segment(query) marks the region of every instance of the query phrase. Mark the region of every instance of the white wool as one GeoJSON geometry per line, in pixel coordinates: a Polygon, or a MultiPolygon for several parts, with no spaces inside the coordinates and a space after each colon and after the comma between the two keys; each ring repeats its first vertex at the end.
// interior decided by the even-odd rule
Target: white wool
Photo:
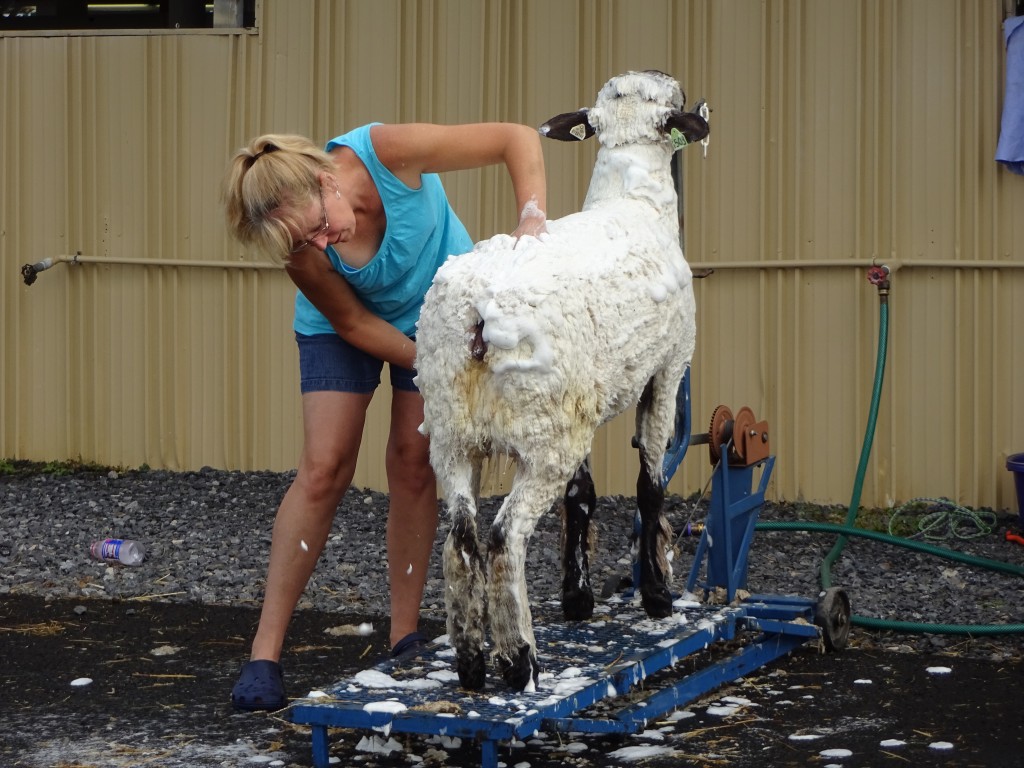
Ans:
{"type": "MultiPolygon", "coordinates": [[[[692,275],[680,249],[674,217],[668,222],[645,200],[625,199],[596,206],[548,224],[548,233],[541,238],[524,238],[517,244],[506,234],[479,243],[471,253],[449,259],[439,270],[420,319],[418,382],[426,400],[424,429],[443,450],[458,450],[457,445],[490,445],[523,456],[523,439],[546,442],[552,430],[564,431],[580,415],[594,428],[634,404],[652,371],[671,366],[678,380],[692,355],[695,339],[692,275]],[[471,369],[468,351],[475,324],[483,320],[482,338],[488,347],[488,379],[473,379],[474,397],[463,399],[462,390],[450,387],[471,369]]],[[[565,462],[579,462],[589,449],[591,435],[584,435],[588,445],[576,444],[565,462]]],[[[675,208],[674,193],[670,186],[671,210],[675,208]]]]}
{"type": "MultiPolygon", "coordinates": [[[[546,223],[546,233],[517,240],[503,233],[478,243],[470,253],[447,259],[426,295],[417,330],[417,382],[424,399],[424,421],[419,431],[430,436],[430,459],[449,504],[455,499],[472,513],[482,456],[505,453],[517,464],[517,475],[503,509],[510,573],[503,589],[492,588],[489,594],[503,605],[491,614],[496,654],[515,655],[522,637],[534,645],[524,578],[525,545],[537,520],[589,453],[596,428],[636,403],[650,380],[656,396],[636,435],[649,452],[647,471],[654,482],[661,481],[661,457],[674,426],[675,393],[694,352],[696,333],[692,274],[681,250],[676,192],[670,166],[673,146],[665,130],[666,119],[684,103],[675,80],[660,73],[628,73],[606,83],[586,117],[601,145],[582,211],[546,223]]],[[[451,566],[472,580],[476,571],[468,552],[457,546],[451,566]]],[[[466,628],[455,620],[467,637],[481,628],[466,628]]]]}

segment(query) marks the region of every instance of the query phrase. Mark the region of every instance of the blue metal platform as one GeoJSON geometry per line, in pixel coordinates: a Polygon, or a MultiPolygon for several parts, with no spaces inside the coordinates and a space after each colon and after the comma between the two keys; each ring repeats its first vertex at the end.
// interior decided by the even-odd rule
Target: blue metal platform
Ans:
{"type": "Polygon", "coordinates": [[[370,729],[387,734],[393,732],[455,736],[480,742],[483,768],[497,768],[499,743],[526,738],[537,731],[621,734],[642,732],[646,723],[780,657],[820,634],[814,623],[815,601],[797,597],[755,596],[733,606],[712,607],[680,600],[670,618],[649,620],[638,605],[626,603],[600,605],[614,613],[586,623],[543,617],[534,624],[542,673],[537,691],[516,692],[506,688],[499,677],[492,675],[484,692],[473,692],[460,688],[454,666],[454,651],[442,642],[434,643],[416,658],[399,666],[389,661],[341,680],[323,691],[324,697],[297,700],[289,707],[292,722],[311,726],[314,766],[329,766],[329,728],[370,729]],[[627,704],[616,710],[606,704],[596,716],[586,711],[598,702],[622,697],[654,673],[674,666],[685,659],[708,665],[653,691],[645,686],[646,698],[629,697],[627,704]],[[713,643],[734,639],[741,630],[760,633],[725,657],[712,661],[706,651],[713,643]]]}
{"type": "MultiPolygon", "coordinates": [[[[499,742],[524,739],[538,731],[625,734],[641,732],[647,723],[814,640],[826,651],[844,647],[849,626],[849,602],[842,590],[831,588],[818,599],[772,595],[740,596],[746,584],[747,557],[775,458],[770,456],[738,467],[719,460],[712,473],[708,513],[686,585],[687,595],[698,593],[703,601],[677,599],[672,616],[658,620],[648,618],[631,592],[596,606],[598,619],[568,623],[560,616],[534,610],[534,629],[542,672],[537,691],[513,692],[491,669],[486,690],[476,693],[459,687],[452,649],[440,640],[401,665],[388,661],[340,681],[324,691],[326,696],[295,701],[289,708],[292,722],[312,727],[313,757],[316,768],[329,766],[329,728],[343,728],[446,736],[478,740],[482,751],[481,768],[497,768],[499,742]],[[685,662],[685,671],[673,670],[652,681],[649,676],[685,662]],[[707,605],[719,592],[727,605],[707,605]],[[739,639],[735,646],[713,645],[739,639]],[[642,694],[633,690],[644,682],[642,694]]],[[[668,483],[691,443],[710,442],[710,435],[690,435],[689,369],[678,388],[675,436],[663,463],[664,484],[668,483]]],[[[639,581],[638,564],[634,563],[634,583],[639,581]]],[[[731,437],[721,453],[729,456],[731,437]]]]}

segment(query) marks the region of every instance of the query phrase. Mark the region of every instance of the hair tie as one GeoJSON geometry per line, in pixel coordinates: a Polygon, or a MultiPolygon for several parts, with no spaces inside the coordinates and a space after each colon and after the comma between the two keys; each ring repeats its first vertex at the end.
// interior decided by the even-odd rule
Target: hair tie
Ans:
{"type": "Polygon", "coordinates": [[[263,149],[248,158],[247,168],[251,168],[254,163],[261,157],[272,152],[276,151],[280,148],[271,143],[267,143],[263,149]]]}

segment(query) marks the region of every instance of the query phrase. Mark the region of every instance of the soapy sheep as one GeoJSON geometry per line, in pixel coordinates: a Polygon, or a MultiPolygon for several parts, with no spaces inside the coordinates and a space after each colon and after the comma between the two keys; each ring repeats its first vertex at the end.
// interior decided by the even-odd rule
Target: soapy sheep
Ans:
{"type": "Polygon", "coordinates": [[[641,522],[639,594],[648,616],[665,617],[673,611],[665,556],[670,532],[662,517],[662,460],[674,427],[676,392],[695,347],[695,308],[691,272],[681,251],[676,191],[669,166],[674,149],[707,136],[708,124],[697,112],[683,112],[685,97],[676,81],[664,73],[649,71],[614,76],[600,91],[594,107],[556,116],[539,129],[544,136],[569,141],[596,135],[601,145],[582,211],[547,223],[547,232],[537,238],[500,235],[479,243],[471,253],[451,258],[441,267],[424,301],[417,332],[417,382],[424,399],[423,433],[430,436],[430,459],[441,485],[452,524],[443,549],[447,626],[462,686],[480,690],[485,682],[484,625],[490,624],[493,657],[507,684],[519,690],[534,690],[539,672],[526,583],[526,547],[540,517],[564,494],[566,521],[563,527],[563,611],[568,619],[589,619],[594,605],[588,570],[589,520],[596,499],[588,459],[596,428],[633,405],[637,405],[635,443],[639,448],[641,467],[637,490],[641,522]],[[515,477],[481,548],[477,534],[476,513],[483,459],[504,454],[516,465],[515,477]]]}

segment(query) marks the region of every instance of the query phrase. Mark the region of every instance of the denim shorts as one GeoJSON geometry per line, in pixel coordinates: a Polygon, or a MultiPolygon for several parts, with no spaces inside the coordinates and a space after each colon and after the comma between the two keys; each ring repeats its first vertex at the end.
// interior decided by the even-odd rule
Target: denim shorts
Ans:
{"type": "MultiPolygon", "coordinates": [[[[295,333],[299,354],[301,392],[333,391],[366,394],[374,392],[379,383],[384,362],[358,349],[334,334],[306,335],[295,333]]],[[[419,392],[413,381],[415,371],[392,364],[389,365],[391,385],[396,390],[419,392]]]]}

